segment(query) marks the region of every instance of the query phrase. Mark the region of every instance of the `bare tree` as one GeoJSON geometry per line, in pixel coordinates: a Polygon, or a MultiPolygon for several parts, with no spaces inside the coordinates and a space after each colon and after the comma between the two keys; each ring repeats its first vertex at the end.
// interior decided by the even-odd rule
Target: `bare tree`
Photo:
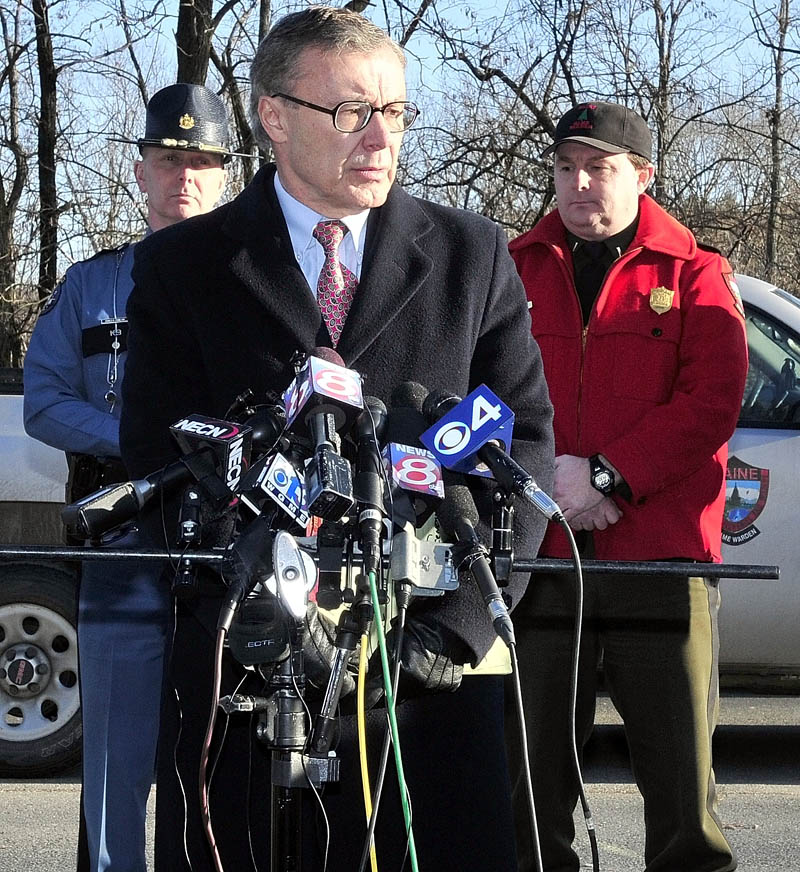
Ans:
{"type": "Polygon", "coordinates": [[[31,322],[31,308],[26,306],[17,278],[20,264],[21,241],[17,237],[18,215],[27,189],[29,177],[29,153],[26,147],[21,104],[23,63],[30,64],[29,52],[33,41],[26,30],[22,6],[18,5],[14,10],[0,6],[0,26],[2,30],[4,54],[4,64],[0,71],[0,93],[3,99],[3,107],[0,116],[0,214],[0,365],[9,366],[20,365],[22,350],[21,331],[31,322]]]}
{"type": "MultiPolygon", "coordinates": [[[[423,108],[421,120],[407,136],[400,169],[401,182],[415,193],[492,216],[513,235],[526,230],[553,205],[550,163],[540,157],[562,112],[581,100],[610,98],[636,108],[655,130],[656,196],[703,239],[715,243],[734,259],[734,265],[800,290],[800,249],[792,231],[800,217],[800,81],[800,46],[791,0],[738,0],[724,10],[704,0],[509,0],[497,7],[475,0],[387,0],[367,4],[350,4],[388,30],[407,52],[413,97],[423,108]]],[[[235,149],[257,155],[246,110],[249,63],[273,16],[298,7],[294,0],[86,0],[79,15],[63,0],[0,3],[3,54],[0,63],[0,364],[19,363],[40,300],[70,263],[140,235],[145,219],[144,204],[131,175],[136,147],[113,141],[140,136],[148,96],[174,80],[201,82],[222,95],[229,107],[235,149]]],[[[253,165],[235,160],[230,166],[230,195],[252,179],[253,165]]]]}
{"type": "Polygon", "coordinates": [[[786,70],[786,49],[787,33],[790,25],[789,0],[781,0],[777,13],[770,13],[754,4],[751,15],[756,35],[760,42],[770,50],[774,75],[774,101],[772,106],[767,112],[770,134],[770,151],[771,165],[769,173],[769,196],[766,227],[764,277],[770,281],[777,280],[777,254],[781,197],[783,152],[782,135],[784,103],[783,87],[786,70]],[[777,30],[777,42],[773,42],[770,35],[772,29],[767,23],[766,18],[770,14],[774,19],[777,30]]]}
{"type": "Polygon", "coordinates": [[[57,77],[49,21],[47,0],[32,0],[32,11],[35,23],[38,68],[39,72],[39,104],[38,139],[37,148],[40,204],[39,217],[39,298],[46,299],[56,287],[57,274],[58,201],[56,183],[56,155],[57,77]]]}

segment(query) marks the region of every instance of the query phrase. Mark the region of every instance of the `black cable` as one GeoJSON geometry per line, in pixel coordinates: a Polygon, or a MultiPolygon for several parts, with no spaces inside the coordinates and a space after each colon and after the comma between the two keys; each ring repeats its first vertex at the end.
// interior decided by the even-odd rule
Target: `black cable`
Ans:
{"type": "MultiPolygon", "coordinates": [[[[599,872],[599,857],[595,829],[591,811],[585,791],[577,746],[576,727],[577,690],[582,629],[584,596],[583,572],[577,546],[571,529],[562,515],[553,517],[563,526],[571,548],[576,579],[575,628],[573,638],[569,689],[570,721],[569,726],[574,770],[578,784],[579,794],[592,855],[592,867],[595,872],[599,872]]],[[[542,872],[542,863],[528,749],[527,732],[516,648],[516,644],[508,646],[511,653],[513,680],[523,762],[523,769],[530,822],[536,872],[542,872]]]]}
{"type": "Polygon", "coordinates": [[[523,769],[528,807],[535,866],[536,872],[542,872],[542,862],[531,774],[531,767],[527,739],[527,731],[519,672],[519,665],[516,648],[516,643],[508,646],[512,662],[512,670],[516,707],[523,760],[523,769]]]}
{"type": "Polygon", "coordinates": [[[562,517],[557,519],[565,532],[569,541],[575,567],[576,583],[575,627],[573,639],[570,685],[570,737],[573,755],[573,765],[578,785],[580,799],[592,855],[592,867],[595,872],[599,872],[599,857],[595,829],[592,814],[585,791],[577,746],[576,729],[577,689],[582,628],[584,595],[583,572],[576,542],[571,529],[565,519],[562,517]]]}

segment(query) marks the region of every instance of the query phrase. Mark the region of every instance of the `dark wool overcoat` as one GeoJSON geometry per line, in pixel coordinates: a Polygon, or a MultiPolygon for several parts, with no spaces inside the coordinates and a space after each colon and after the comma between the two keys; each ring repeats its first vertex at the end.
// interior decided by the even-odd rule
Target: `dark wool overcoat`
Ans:
{"type": "MultiPolygon", "coordinates": [[[[135,287],[128,306],[130,328],[121,430],[122,455],[133,478],[151,473],[178,455],[168,427],[189,412],[222,418],[236,396],[251,387],[257,397],[286,388],[293,378],[291,355],[330,342],[314,297],[296,261],[273,186],[274,167],[264,167],[238,198],[214,211],[159,231],[138,244],[133,272],[135,287]]],[[[395,184],[383,208],[373,209],[368,222],[362,277],[337,348],[347,366],[363,374],[365,394],[380,397],[388,406],[393,388],[410,379],[432,390],[446,389],[462,396],[484,382],[516,413],[513,453],[545,490],[550,488],[553,461],[552,412],[538,348],[531,334],[525,294],[500,227],[479,215],[413,198],[395,184]]],[[[494,639],[481,597],[473,585],[466,585],[437,604],[440,619],[482,655],[494,639]]],[[[543,533],[543,522],[522,505],[517,507],[515,550],[519,557],[534,557],[543,533]]],[[[516,604],[528,579],[518,576],[508,590],[516,604]]]]}
{"type": "MultiPolygon", "coordinates": [[[[178,455],[167,428],[188,412],[223,418],[236,396],[250,387],[258,400],[287,387],[293,378],[292,355],[331,343],[314,296],[297,263],[274,191],[274,168],[268,166],[231,204],[155,233],[137,246],[121,427],[122,456],[134,478],[151,473],[178,455]]],[[[538,348],[532,337],[524,292],[500,228],[485,218],[412,198],[394,185],[384,206],[370,212],[361,279],[337,349],[348,366],[363,374],[365,392],[389,404],[393,390],[406,380],[464,395],[484,382],[517,413],[513,453],[545,489],[551,486],[553,462],[552,412],[538,348]]],[[[495,676],[471,677],[454,693],[402,698],[397,710],[407,780],[413,801],[416,842],[422,867],[442,872],[512,872],[516,867],[502,727],[502,681],[495,676]]],[[[203,831],[196,783],[210,703],[215,629],[222,585],[206,577],[201,597],[178,603],[169,677],[161,723],[156,821],[155,872],[184,872],[184,839],[193,872],[212,872],[214,867],[203,831]]],[[[270,752],[256,740],[250,717],[234,715],[215,737],[211,818],[225,869],[251,869],[251,847],[260,871],[269,867],[270,752]]],[[[328,872],[351,872],[358,867],[365,830],[353,716],[339,718],[340,782],[325,790],[324,805],[330,831],[328,872]]],[[[476,586],[465,580],[457,591],[411,607],[426,608],[469,645],[475,661],[489,648],[495,635],[476,586]]],[[[399,870],[406,850],[399,795],[390,771],[376,834],[382,863],[399,870]]],[[[309,790],[304,791],[303,871],[322,869],[326,828],[309,790]]],[[[521,505],[517,512],[515,550],[520,557],[534,557],[543,533],[544,523],[521,505]]],[[[225,657],[222,692],[264,693],[253,674],[240,686],[241,672],[225,657]]],[[[368,734],[372,771],[376,770],[386,719],[382,708],[369,713],[368,734]]],[[[158,544],[161,522],[157,499],[143,523],[158,544]]],[[[475,492],[486,518],[489,487],[475,484],[475,492]]],[[[528,578],[517,576],[509,589],[516,603],[528,578]]],[[[172,536],[174,517],[163,528],[172,536]]]]}

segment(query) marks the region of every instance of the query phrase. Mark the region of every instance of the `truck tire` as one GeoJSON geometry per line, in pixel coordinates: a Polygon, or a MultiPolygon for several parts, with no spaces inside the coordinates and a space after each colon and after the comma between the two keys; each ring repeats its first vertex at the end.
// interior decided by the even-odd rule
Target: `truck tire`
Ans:
{"type": "Polygon", "coordinates": [[[54,774],[75,765],[80,759],[82,733],[78,676],[76,576],[67,570],[39,565],[0,565],[0,777],[40,777],[54,774]]]}

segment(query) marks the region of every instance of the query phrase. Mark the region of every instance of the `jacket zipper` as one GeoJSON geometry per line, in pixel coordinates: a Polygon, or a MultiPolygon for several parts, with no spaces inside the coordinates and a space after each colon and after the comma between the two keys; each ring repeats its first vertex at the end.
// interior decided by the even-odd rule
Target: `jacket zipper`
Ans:
{"type": "MultiPolygon", "coordinates": [[[[578,452],[583,451],[581,429],[582,396],[584,379],[584,371],[589,328],[595,316],[598,300],[602,295],[612,271],[616,272],[623,261],[629,260],[632,255],[642,250],[642,245],[636,248],[627,250],[609,266],[593,303],[587,324],[582,328],[581,339],[581,359],[578,392],[578,403],[576,419],[578,452]]],[[[574,278],[574,270],[571,277],[573,289],[580,309],[580,300],[574,278]]]]}

